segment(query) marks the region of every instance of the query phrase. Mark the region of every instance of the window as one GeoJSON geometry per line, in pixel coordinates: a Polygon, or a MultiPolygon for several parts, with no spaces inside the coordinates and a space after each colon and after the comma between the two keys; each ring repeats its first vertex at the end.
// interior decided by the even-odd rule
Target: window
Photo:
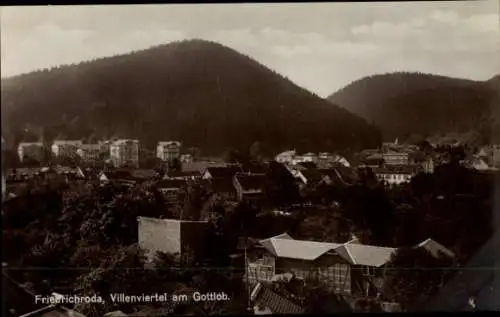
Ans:
{"type": "Polygon", "coordinates": [[[264,265],[256,263],[249,263],[247,272],[250,280],[265,281],[272,279],[274,275],[274,270],[273,266],[268,265],[264,265]]]}

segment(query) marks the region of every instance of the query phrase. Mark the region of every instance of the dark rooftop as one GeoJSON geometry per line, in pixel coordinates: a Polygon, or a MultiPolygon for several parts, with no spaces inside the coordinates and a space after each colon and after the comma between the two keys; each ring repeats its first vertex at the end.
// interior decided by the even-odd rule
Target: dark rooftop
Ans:
{"type": "Polygon", "coordinates": [[[156,183],[156,187],[159,188],[164,189],[168,189],[181,188],[187,183],[183,180],[179,179],[162,179],[156,183]]]}
{"type": "Polygon", "coordinates": [[[250,165],[252,166],[247,166],[242,168],[244,173],[259,174],[266,174],[268,171],[266,167],[257,165],[250,165]]]}
{"type": "Polygon", "coordinates": [[[216,193],[234,193],[237,191],[236,190],[233,183],[233,179],[231,178],[222,178],[218,179],[213,179],[211,183],[211,187],[213,192],[216,193]]]}
{"type": "Polygon", "coordinates": [[[158,176],[158,174],[155,170],[149,169],[135,169],[137,170],[132,170],[130,173],[133,178],[140,180],[144,180],[151,179],[157,176],[158,176]]]}
{"type": "Polygon", "coordinates": [[[294,303],[288,299],[272,290],[268,287],[260,283],[259,282],[252,292],[252,299],[253,305],[262,308],[266,308],[270,309],[272,314],[300,314],[305,312],[304,308],[294,303]]]}
{"type": "Polygon", "coordinates": [[[301,171],[301,172],[307,180],[308,183],[313,183],[320,182],[322,178],[322,174],[320,173],[318,169],[312,168],[308,169],[306,169],[301,171]]]}
{"type": "Polygon", "coordinates": [[[201,173],[200,172],[195,170],[196,171],[170,171],[165,174],[164,179],[172,178],[191,177],[200,177],[201,175],[201,173]]]}
{"type": "Polygon", "coordinates": [[[259,174],[236,174],[235,177],[237,181],[241,186],[243,190],[261,190],[265,187],[267,178],[265,175],[259,174]]]}
{"type": "Polygon", "coordinates": [[[220,167],[222,166],[216,167],[208,167],[207,170],[213,178],[228,178],[232,179],[235,174],[238,173],[243,172],[242,168],[239,166],[232,165],[234,166],[230,166],[220,167]]]}
{"type": "Polygon", "coordinates": [[[126,180],[132,180],[133,178],[132,174],[130,170],[112,170],[108,171],[105,171],[104,174],[108,179],[113,180],[117,180],[121,179],[126,180]]]}

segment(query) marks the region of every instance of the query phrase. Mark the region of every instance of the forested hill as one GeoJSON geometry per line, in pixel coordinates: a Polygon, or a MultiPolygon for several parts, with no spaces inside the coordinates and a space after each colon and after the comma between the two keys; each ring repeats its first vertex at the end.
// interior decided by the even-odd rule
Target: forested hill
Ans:
{"type": "Polygon", "coordinates": [[[138,138],[150,148],[159,140],[180,139],[187,146],[198,146],[205,153],[219,153],[230,148],[248,148],[254,141],[261,141],[273,151],[294,147],[306,150],[332,150],[350,147],[374,147],[381,141],[378,129],[344,109],[330,103],[307,91],[250,58],[219,44],[202,40],[189,40],[159,46],[138,52],[40,71],[3,80],[1,89],[2,119],[2,133],[5,138],[15,141],[42,138],[48,140],[55,138],[100,138],[123,137],[138,138]]]}
{"type": "Polygon", "coordinates": [[[483,143],[492,142],[491,137],[497,138],[492,141],[498,143],[500,134],[499,97],[499,75],[484,82],[419,73],[406,73],[400,72],[366,77],[352,83],[328,97],[330,101],[343,107],[380,126],[384,139],[403,138],[413,135],[428,136],[443,136],[452,134],[467,138],[479,140],[483,143]]]}

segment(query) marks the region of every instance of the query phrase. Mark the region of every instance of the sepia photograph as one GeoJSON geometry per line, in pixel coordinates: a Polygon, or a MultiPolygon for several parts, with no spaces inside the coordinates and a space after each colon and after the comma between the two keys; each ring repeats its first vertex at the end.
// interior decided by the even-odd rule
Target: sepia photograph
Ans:
{"type": "Polygon", "coordinates": [[[323,314],[354,313],[499,312],[500,306],[500,0],[475,1],[234,3],[0,6],[1,59],[2,209],[2,317],[114,317],[323,314]]]}

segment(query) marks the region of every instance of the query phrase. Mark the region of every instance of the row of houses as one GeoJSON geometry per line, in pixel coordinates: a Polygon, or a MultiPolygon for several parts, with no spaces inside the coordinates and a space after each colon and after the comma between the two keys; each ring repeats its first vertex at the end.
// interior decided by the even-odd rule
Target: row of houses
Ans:
{"type": "MultiPolygon", "coordinates": [[[[332,288],[339,296],[330,296],[329,300],[316,304],[330,308],[331,313],[359,311],[363,309],[360,303],[376,303],[380,311],[389,312],[401,311],[399,305],[380,298],[372,299],[371,296],[378,293],[384,282],[383,278],[392,254],[398,250],[396,248],[362,245],[355,239],[343,244],[296,240],[285,233],[265,239],[251,241],[245,248],[248,254],[245,264],[245,273],[248,278],[248,304],[255,315],[272,314],[302,314],[308,312],[300,292],[306,280],[316,280],[332,288]],[[361,298],[355,294],[362,294],[361,298]]],[[[494,285],[497,281],[492,264],[498,252],[494,252],[499,240],[498,235],[490,240],[456,276],[431,298],[424,297],[417,302],[416,310],[435,311],[455,311],[498,310],[498,292],[494,285]]],[[[180,254],[198,248],[203,248],[203,228],[206,224],[202,222],[184,221],[138,217],[139,233],[138,242],[152,260],[155,251],[180,254]]],[[[2,275],[3,293],[6,299],[2,315],[16,317],[52,316],[85,317],[85,315],[61,305],[52,305],[44,306],[36,303],[34,294],[25,287],[17,283],[3,271],[2,275]]],[[[434,256],[444,253],[452,259],[456,256],[444,246],[430,238],[412,247],[422,248],[434,256]]],[[[118,316],[123,317],[129,316],[121,311],[113,311],[104,315],[104,317],[118,316]]],[[[52,293],[52,297],[59,298],[62,294],[52,293]]]]}
{"type": "MultiPolygon", "coordinates": [[[[334,243],[300,240],[295,239],[286,233],[264,239],[255,239],[249,238],[243,243],[243,247],[234,255],[234,259],[243,258],[245,277],[254,313],[297,313],[304,312],[304,308],[297,304],[291,304],[290,297],[276,293],[270,285],[276,282],[283,282],[283,279],[293,279],[301,284],[314,282],[324,286],[328,290],[352,303],[360,299],[379,299],[383,301],[381,297],[385,277],[391,257],[398,248],[367,245],[361,244],[356,237],[345,243],[334,243]],[[279,301],[284,305],[277,305],[279,301]]],[[[169,219],[159,219],[144,217],[138,217],[138,245],[145,250],[151,261],[157,252],[162,252],[181,255],[186,252],[203,252],[203,233],[208,223],[204,221],[188,221],[169,219]]],[[[436,257],[443,253],[452,258],[456,257],[454,253],[432,239],[428,239],[412,247],[426,249],[431,255],[436,257]]]]}
{"type": "Polygon", "coordinates": [[[320,165],[325,167],[331,165],[329,164],[339,165],[339,164],[344,166],[349,167],[350,163],[343,157],[339,155],[326,152],[314,153],[310,152],[302,154],[298,154],[296,150],[290,150],[281,153],[275,156],[275,161],[279,163],[295,166],[301,163],[312,162],[320,165]]]}
{"type": "MultiPolygon", "coordinates": [[[[132,139],[121,139],[113,141],[101,141],[95,144],[85,144],[79,140],[55,140],[51,146],[51,151],[54,157],[80,157],[83,161],[90,162],[94,162],[104,157],[109,158],[114,167],[118,167],[129,166],[134,167],[138,167],[140,159],[140,141],[132,139]]],[[[42,161],[44,154],[44,144],[41,142],[21,142],[18,146],[17,150],[19,158],[21,162],[31,159],[38,161],[42,161]]],[[[158,143],[156,150],[156,157],[163,161],[169,161],[175,159],[181,159],[181,142],[177,141],[163,141],[158,143]]],[[[189,156],[184,156],[184,160],[188,160],[189,156]]]]}

